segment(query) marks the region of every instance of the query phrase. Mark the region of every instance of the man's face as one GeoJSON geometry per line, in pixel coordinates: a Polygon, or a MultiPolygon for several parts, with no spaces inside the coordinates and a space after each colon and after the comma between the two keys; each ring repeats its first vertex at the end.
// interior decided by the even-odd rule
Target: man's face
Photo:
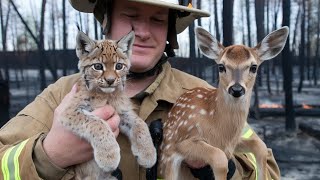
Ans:
{"type": "Polygon", "coordinates": [[[110,34],[111,39],[119,39],[128,33],[133,29],[135,33],[135,40],[134,44],[131,58],[132,64],[131,71],[136,72],[144,72],[154,67],[162,55],[164,51],[166,43],[168,30],[168,19],[169,9],[165,8],[142,4],[125,0],[115,0],[114,3],[114,8],[111,16],[112,18],[112,22],[110,34]]]}

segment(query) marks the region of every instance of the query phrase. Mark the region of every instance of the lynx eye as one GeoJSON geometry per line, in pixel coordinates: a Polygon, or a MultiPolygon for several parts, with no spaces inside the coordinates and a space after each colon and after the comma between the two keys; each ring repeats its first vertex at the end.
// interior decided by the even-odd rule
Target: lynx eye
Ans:
{"type": "Polygon", "coordinates": [[[250,68],[250,72],[252,73],[256,73],[257,69],[257,65],[252,65],[250,68]]]}
{"type": "Polygon", "coordinates": [[[226,69],[224,65],[222,64],[218,64],[218,68],[220,73],[226,72],[226,69]]]}
{"type": "Polygon", "coordinates": [[[99,63],[95,63],[97,64],[93,64],[93,69],[96,70],[103,70],[103,65],[99,63]]]}
{"type": "Polygon", "coordinates": [[[115,65],[115,69],[118,70],[119,70],[123,69],[123,64],[122,63],[118,63],[115,65]]]}

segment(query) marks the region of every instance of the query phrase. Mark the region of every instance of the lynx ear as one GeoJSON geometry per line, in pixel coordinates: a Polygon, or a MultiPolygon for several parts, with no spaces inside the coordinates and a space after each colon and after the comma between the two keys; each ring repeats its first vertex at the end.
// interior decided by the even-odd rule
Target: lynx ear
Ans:
{"type": "Polygon", "coordinates": [[[126,54],[128,58],[131,56],[133,43],[134,43],[135,37],[134,31],[130,31],[130,32],[119,40],[117,42],[118,46],[122,51],[122,52],[126,54]]]}
{"type": "Polygon", "coordinates": [[[76,53],[79,59],[80,58],[81,60],[81,57],[87,56],[94,50],[95,46],[95,41],[91,39],[84,33],[82,31],[78,31],[77,37],[76,40],[76,53]]]}
{"type": "Polygon", "coordinates": [[[289,28],[286,26],[272,32],[268,35],[254,48],[257,52],[259,57],[260,57],[261,61],[268,60],[273,58],[279,54],[283,49],[286,43],[289,32],[289,28]]]}
{"type": "Polygon", "coordinates": [[[224,47],[224,46],[220,44],[218,40],[214,37],[207,31],[201,27],[200,26],[195,28],[195,33],[198,45],[199,48],[204,55],[211,59],[214,59],[217,63],[220,53],[223,51],[224,47]]]}

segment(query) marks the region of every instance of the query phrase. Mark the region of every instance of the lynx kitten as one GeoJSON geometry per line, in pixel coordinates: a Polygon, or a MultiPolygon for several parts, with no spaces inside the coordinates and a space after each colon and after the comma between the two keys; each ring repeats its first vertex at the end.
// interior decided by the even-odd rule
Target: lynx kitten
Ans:
{"type": "Polygon", "coordinates": [[[78,91],[66,109],[63,113],[63,118],[60,119],[61,123],[76,134],[85,139],[92,145],[94,152],[94,160],[79,165],[75,167],[76,179],[116,179],[110,174],[118,167],[120,160],[120,148],[111,129],[105,121],[96,116],[91,113],[94,109],[101,107],[107,104],[113,106],[119,115],[121,120],[119,127],[121,133],[125,134],[129,138],[133,155],[137,157],[138,164],[148,168],[154,165],[156,161],[156,151],[153,145],[147,124],[133,111],[130,100],[124,93],[124,88],[127,74],[130,67],[130,57],[135,36],[133,31],[118,41],[108,40],[104,40],[96,41],[91,39],[80,30],[77,37],[76,53],[79,59],[78,67],[82,76],[77,83],[77,87],[78,91]]]}

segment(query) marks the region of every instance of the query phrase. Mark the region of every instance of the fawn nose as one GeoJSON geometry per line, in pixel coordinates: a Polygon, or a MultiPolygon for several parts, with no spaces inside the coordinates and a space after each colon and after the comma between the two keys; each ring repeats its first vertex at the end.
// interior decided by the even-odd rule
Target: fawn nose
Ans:
{"type": "Polygon", "coordinates": [[[245,89],[238,83],[235,84],[229,88],[229,91],[228,89],[229,94],[236,98],[237,98],[245,94],[245,89]]]}

